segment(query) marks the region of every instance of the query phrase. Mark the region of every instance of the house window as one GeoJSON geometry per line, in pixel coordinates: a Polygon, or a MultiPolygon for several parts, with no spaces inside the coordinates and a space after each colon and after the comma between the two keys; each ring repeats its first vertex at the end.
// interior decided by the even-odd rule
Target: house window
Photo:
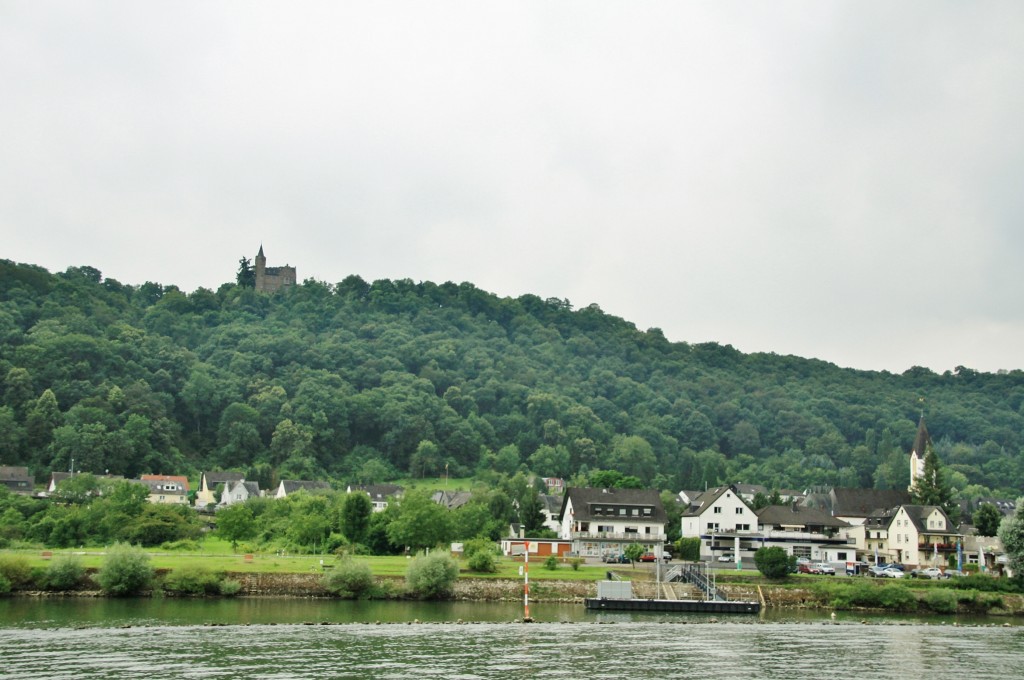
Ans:
{"type": "Polygon", "coordinates": [[[744,514],[743,513],[743,509],[742,507],[739,507],[735,508],[735,514],[740,515],[744,514]]]}
{"type": "Polygon", "coordinates": [[[642,513],[646,516],[651,516],[652,512],[652,508],[644,508],[642,513]]]}
{"type": "Polygon", "coordinates": [[[722,514],[722,507],[718,506],[715,506],[713,512],[714,510],[714,514],[722,514]]]}
{"type": "Polygon", "coordinates": [[[845,552],[840,552],[838,553],[837,554],[837,561],[846,561],[847,557],[847,553],[845,552]]]}
{"type": "Polygon", "coordinates": [[[639,510],[635,508],[633,508],[631,513],[633,517],[639,516],[639,510]]]}
{"type": "Polygon", "coordinates": [[[611,533],[615,530],[612,525],[598,525],[597,530],[601,533],[611,533]]]}
{"type": "Polygon", "coordinates": [[[651,527],[647,526],[649,527],[645,527],[645,534],[648,534],[648,536],[651,532],[651,527]]]}
{"type": "Polygon", "coordinates": [[[737,524],[736,526],[736,530],[741,531],[749,531],[750,529],[750,525],[748,524],[737,524]]]}
{"type": "Polygon", "coordinates": [[[635,526],[629,526],[625,527],[625,533],[628,534],[635,534],[639,533],[638,528],[635,526]]]}
{"type": "Polygon", "coordinates": [[[709,523],[708,526],[708,530],[711,531],[718,531],[719,529],[719,524],[717,523],[709,523]]]}
{"type": "Polygon", "coordinates": [[[628,513],[627,512],[626,508],[620,508],[619,510],[619,514],[620,516],[624,516],[628,513]]]}

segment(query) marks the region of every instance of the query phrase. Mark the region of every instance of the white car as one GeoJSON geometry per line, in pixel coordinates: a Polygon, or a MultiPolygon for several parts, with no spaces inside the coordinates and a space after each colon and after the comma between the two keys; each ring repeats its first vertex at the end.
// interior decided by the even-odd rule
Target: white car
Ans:
{"type": "Polygon", "coordinates": [[[880,576],[887,578],[904,578],[905,574],[902,570],[891,567],[885,569],[881,571],[880,576]]]}
{"type": "Polygon", "coordinates": [[[835,569],[830,565],[826,563],[817,563],[809,566],[815,572],[821,574],[835,575],[835,569]]]}
{"type": "Polygon", "coordinates": [[[731,554],[726,553],[718,557],[718,561],[721,562],[732,562],[735,560],[734,559],[731,554]]]}

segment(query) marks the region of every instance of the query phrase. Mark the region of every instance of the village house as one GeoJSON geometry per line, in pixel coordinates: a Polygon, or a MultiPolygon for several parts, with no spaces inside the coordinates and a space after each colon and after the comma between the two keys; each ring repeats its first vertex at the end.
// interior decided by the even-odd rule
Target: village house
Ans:
{"type": "Polygon", "coordinates": [[[859,559],[865,562],[883,564],[895,561],[895,555],[890,553],[889,548],[888,535],[889,525],[895,509],[887,509],[866,518],[862,523],[850,525],[845,531],[847,538],[855,544],[859,559]]]}
{"type": "Polygon", "coordinates": [[[230,482],[232,483],[244,480],[245,473],[237,471],[219,471],[215,472],[201,472],[200,483],[195,502],[196,507],[204,507],[217,504],[218,500],[216,496],[217,489],[222,485],[226,486],[230,482]]]}
{"type": "Polygon", "coordinates": [[[801,503],[804,507],[820,509],[852,525],[864,524],[870,517],[878,516],[890,509],[911,502],[909,491],[901,490],[887,490],[829,487],[808,494],[801,503]]]}
{"type": "MultiPolygon", "coordinates": [[[[44,495],[52,495],[57,489],[58,485],[76,475],[87,474],[79,472],[51,472],[51,476],[44,495]]],[[[98,480],[105,480],[109,482],[125,480],[122,475],[113,475],[105,474],[103,475],[93,475],[98,480]]]]}
{"type": "Polygon", "coordinates": [[[639,543],[649,550],[662,547],[666,539],[665,528],[668,519],[658,492],[654,490],[628,489],[568,488],[559,513],[561,526],[560,539],[572,541],[572,552],[582,557],[601,557],[608,554],[620,554],[630,544],[639,543]]]}
{"type": "Polygon", "coordinates": [[[789,504],[768,506],[757,511],[760,546],[767,547],[777,546],[783,548],[788,554],[809,559],[816,562],[856,562],[856,545],[847,539],[843,530],[849,528],[849,524],[820,510],[802,507],[794,502],[789,504]]]}
{"type": "Polygon", "coordinates": [[[393,484],[376,484],[374,485],[349,485],[346,489],[346,493],[362,492],[367,494],[370,498],[373,512],[382,512],[388,507],[390,500],[400,498],[404,491],[403,487],[393,484]]]}
{"type": "Polygon", "coordinates": [[[542,504],[541,511],[545,518],[543,526],[559,535],[561,529],[560,518],[559,518],[562,502],[563,500],[561,496],[545,494],[540,494],[539,498],[542,504]]]}
{"type": "Polygon", "coordinates": [[[681,515],[681,536],[686,537],[697,537],[701,538],[700,555],[702,560],[716,559],[720,557],[729,557],[735,560],[752,557],[761,544],[754,540],[758,529],[758,516],[737,491],[735,485],[716,487],[694,497],[688,507],[681,515]]]}
{"type": "Polygon", "coordinates": [[[131,481],[146,486],[149,491],[148,502],[156,504],[164,504],[189,505],[189,500],[185,486],[181,481],[159,480],[148,479],[130,480],[131,481]]]}
{"type": "Polygon", "coordinates": [[[453,510],[463,506],[471,500],[472,496],[472,492],[462,491],[452,491],[443,490],[436,491],[431,495],[431,500],[449,510],[453,510]]]}
{"type": "Polygon", "coordinates": [[[964,538],[956,530],[948,516],[942,508],[935,506],[913,505],[902,505],[893,513],[888,526],[888,540],[890,553],[894,555],[896,562],[914,566],[941,566],[947,564],[949,556],[956,554],[958,543],[964,538]]]}
{"type": "Polygon", "coordinates": [[[11,492],[23,495],[31,495],[34,487],[34,481],[27,467],[13,466],[0,466],[0,485],[6,488],[11,492]]]}
{"type": "Polygon", "coordinates": [[[238,503],[243,503],[251,498],[257,498],[263,495],[259,487],[258,482],[250,482],[243,479],[234,482],[228,481],[225,485],[218,508],[225,507],[238,503]]]}
{"type": "Polygon", "coordinates": [[[321,481],[299,480],[282,480],[279,485],[273,497],[279,499],[296,492],[302,490],[312,493],[331,490],[331,485],[327,482],[321,481]]]}

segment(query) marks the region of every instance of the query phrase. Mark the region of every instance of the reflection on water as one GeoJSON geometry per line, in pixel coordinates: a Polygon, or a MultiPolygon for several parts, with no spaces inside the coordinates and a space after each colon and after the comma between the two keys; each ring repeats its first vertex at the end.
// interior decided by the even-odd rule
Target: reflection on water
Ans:
{"type": "Polygon", "coordinates": [[[521,612],[512,604],[448,603],[353,603],[301,600],[6,600],[0,607],[0,678],[133,678],[153,676],[219,678],[405,678],[415,675],[445,678],[631,678],[640,677],[763,678],[886,677],[943,679],[1019,677],[1024,662],[1024,627],[958,626],[890,619],[864,626],[857,617],[839,617],[836,624],[820,612],[772,624],[756,617],[656,616],[586,613],[580,605],[539,606],[535,615],[547,623],[508,623],[521,612]],[[201,625],[220,621],[231,625],[201,625]]]}

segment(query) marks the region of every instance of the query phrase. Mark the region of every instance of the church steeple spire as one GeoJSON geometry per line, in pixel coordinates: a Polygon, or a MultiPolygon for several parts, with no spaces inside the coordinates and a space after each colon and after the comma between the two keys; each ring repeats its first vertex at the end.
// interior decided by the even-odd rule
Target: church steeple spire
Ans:
{"type": "Polygon", "coordinates": [[[915,438],[910,456],[910,489],[913,489],[914,485],[916,479],[924,475],[924,459],[926,454],[926,450],[932,446],[931,438],[926,426],[923,413],[921,414],[917,434],[915,438]]]}

